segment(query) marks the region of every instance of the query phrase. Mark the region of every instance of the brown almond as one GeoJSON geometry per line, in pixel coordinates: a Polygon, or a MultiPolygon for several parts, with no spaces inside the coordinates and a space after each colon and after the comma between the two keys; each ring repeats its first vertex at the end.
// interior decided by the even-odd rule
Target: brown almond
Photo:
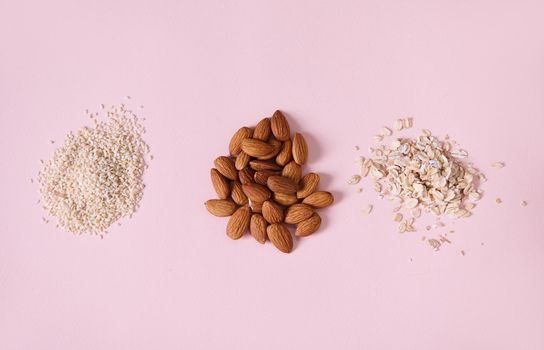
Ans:
{"type": "Polygon", "coordinates": [[[295,236],[299,237],[303,237],[308,236],[315,232],[319,229],[321,222],[321,217],[316,213],[314,213],[311,217],[298,223],[295,230],[295,236]]]}
{"type": "Polygon", "coordinates": [[[317,187],[319,183],[320,179],[319,175],[318,175],[314,173],[308,173],[303,177],[301,181],[300,188],[297,192],[297,198],[301,199],[305,198],[314,192],[317,187]]]}
{"type": "Polygon", "coordinates": [[[269,239],[278,250],[285,253],[290,253],[293,248],[293,242],[291,234],[287,228],[284,225],[277,223],[267,226],[267,235],[269,239]]]}
{"type": "Polygon", "coordinates": [[[260,202],[250,201],[249,204],[250,207],[254,213],[262,213],[262,210],[263,202],[260,202]]]}
{"type": "Polygon", "coordinates": [[[294,181],[287,177],[274,175],[269,177],[267,181],[267,187],[273,192],[290,194],[288,193],[296,193],[298,188],[297,184],[294,181]]]}
{"type": "Polygon", "coordinates": [[[213,167],[210,171],[210,175],[211,181],[215,191],[220,199],[227,199],[230,193],[229,182],[224,176],[220,174],[218,170],[214,168],[213,167]]]}
{"type": "Polygon", "coordinates": [[[277,171],[281,170],[281,167],[280,167],[276,164],[274,162],[262,160],[254,160],[250,161],[249,165],[253,170],[258,171],[268,170],[273,171],[277,171]]]}
{"type": "Polygon", "coordinates": [[[307,204],[315,208],[323,208],[328,206],[332,204],[334,200],[334,199],[333,195],[329,192],[323,191],[319,191],[311,194],[307,197],[304,199],[302,203],[307,204]]]}
{"type": "Polygon", "coordinates": [[[253,202],[261,202],[261,203],[269,199],[271,195],[269,189],[262,185],[255,183],[250,183],[242,185],[242,187],[243,191],[249,199],[253,202]]]}
{"type": "Polygon", "coordinates": [[[294,194],[274,193],[273,196],[274,200],[279,204],[285,206],[289,206],[298,202],[299,200],[296,196],[295,194],[294,194]]]}
{"type": "Polygon", "coordinates": [[[293,140],[292,149],[293,158],[296,163],[300,165],[302,165],[306,162],[308,155],[308,149],[307,144],[302,134],[298,133],[295,133],[293,140]]]}
{"type": "Polygon", "coordinates": [[[229,151],[230,155],[234,156],[238,154],[241,150],[241,143],[243,139],[252,137],[252,131],[250,128],[246,127],[242,127],[233,135],[229,144],[229,151]]]}
{"type": "Polygon", "coordinates": [[[254,129],[253,134],[253,138],[264,141],[266,141],[270,138],[271,132],[271,125],[270,118],[262,118],[257,124],[254,129]]]}
{"type": "Polygon", "coordinates": [[[242,206],[248,204],[248,199],[244,192],[243,193],[242,184],[238,181],[232,181],[230,184],[230,190],[231,194],[230,194],[232,199],[237,205],[242,206]]]}
{"type": "Polygon", "coordinates": [[[238,172],[235,166],[234,160],[230,158],[225,156],[221,156],[217,158],[216,158],[214,162],[215,166],[216,169],[224,176],[231,180],[237,180],[238,178],[238,172]]]}
{"type": "Polygon", "coordinates": [[[308,205],[300,203],[298,204],[294,204],[287,208],[284,219],[285,223],[290,224],[297,224],[311,217],[314,213],[314,209],[308,205]]]}
{"type": "Polygon", "coordinates": [[[239,171],[238,175],[239,179],[242,184],[245,184],[253,182],[254,175],[255,171],[252,169],[247,167],[239,171]]]}
{"type": "Polygon", "coordinates": [[[270,176],[278,175],[278,172],[266,170],[262,170],[257,172],[256,172],[254,176],[254,181],[259,184],[267,186],[267,181],[270,176]]]}
{"type": "Polygon", "coordinates": [[[282,171],[282,176],[287,177],[294,181],[297,185],[300,181],[302,176],[302,170],[301,166],[294,161],[292,161],[285,165],[285,166],[282,171]]]}
{"type": "Polygon", "coordinates": [[[235,167],[237,170],[241,170],[247,167],[251,158],[249,155],[242,151],[240,151],[240,152],[237,156],[235,162],[235,167]]]}
{"type": "Polygon", "coordinates": [[[212,199],[205,202],[205,205],[207,209],[212,215],[220,217],[224,217],[232,215],[236,209],[236,204],[231,201],[223,199],[212,199]]]}
{"type": "Polygon", "coordinates": [[[273,138],[269,142],[269,144],[273,147],[273,151],[266,155],[261,157],[258,157],[259,160],[266,160],[274,158],[280,152],[282,145],[281,141],[277,140],[273,138]]]}
{"type": "Polygon", "coordinates": [[[256,139],[251,138],[247,138],[242,140],[241,144],[241,148],[244,152],[253,157],[262,157],[268,155],[274,151],[274,147],[270,144],[264,141],[256,139]]]}
{"type": "Polygon", "coordinates": [[[263,216],[268,223],[281,223],[283,220],[284,216],[283,209],[277,204],[272,201],[269,200],[264,202],[262,208],[262,212],[263,216]]]}
{"type": "Polygon", "coordinates": [[[251,214],[251,209],[247,206],[243,206],[236,210],[229,220],[227,224],[226,233],[230,238],[235,240],[241,238],[245,232],[249,229],[251,214]]]}
{"type": "Polygon", "coordinates": [[[254,214],[251,216],[250,225],[250,232],[251,234],[259,243],[264,244],[266,240],[266,231],[268,224],[261,214],[254,214]]]}
{"type": "Polygon", "coordinates": [[[278,110],[274,112],[271,121],[271,129],[273,134],[275,138],[281,141],[286,141],[290,139],[290,130],[288,122],[284,115],[278,110]]]}
{"type": "Polygon", "coordinates": [[[284,166],[291,161],[292,157],[292,142],[291,140],[287,140],[282,143],[282,147],[276,158],[276,163],[281,166],[284,166]]]}

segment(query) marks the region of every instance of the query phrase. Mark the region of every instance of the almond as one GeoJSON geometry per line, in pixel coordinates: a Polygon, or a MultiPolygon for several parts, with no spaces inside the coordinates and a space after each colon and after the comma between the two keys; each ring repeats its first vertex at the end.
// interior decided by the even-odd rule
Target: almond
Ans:
{"type": "Polygon", "coordinates": [[[235,166],[233,159],[223,156],[219,156],[221,157],[216,158],[214,162],[216,169],[224,176],[231,180],[237,180],[238,178],[238,172],[235,166]]]}
{"type": "Polygon", "coordinates": [[[295,194],[294,194],[274,193],[273,196],[274,200],[280,205],[289,206],[298,202],[298,199],[295,194]]]}
{"type": "Polygon", "coordinates": [[[290,253],[293,248],[293,243],[291,234],[285,226],[278,223],[268,225],[267,230],[267,235],[269,239],[278,250],[285,253],[290,253]]]}
{"type": "Polygon", "coordinates": [[[282,145],[281,141],[275,139],[271,139],[269,142],[269,144],[273,147],[273,151],[266,155],[261,157],[258,157],[259,160],[266,160],[274,158],[280,152],[282,145]]]}
{"type": "Polygon", "coordinates": [[[220,199],[227,199],[230,193],[229,182],[224,176],[220,174],[218,170],[214,168],[213,167],[210,171],[210,175],[211,181],[215,191],[220,199]]]}
{"type": "Polygon", "coordinates": [[[302,165],[306,162],[308,155],[308,147],[306,142],[303,136],[299,133],[295,133],[293,140],[292,149],[293,158],[296,163],[300,165],[302,165]]]}
{"type": "Polygon", "coordinates": [[[262,212],[263,216],[268,223],[280,223],[283,221],[284,215],[282,208],[277,204],[272,201],[269,200],[264,202],[262,208],[262,212]]]}
{"type": "Polygon", "coordinates": [[[292,140],[288,140],[282,143],[282,147],[276,158],[276,163],[281,166],[284,166],[291,161],[292,157],[292,140]]]}
{"type": "Polygon", "coordinates": [[[294,181],[287,177],[274,175],[269,177],[267,181],[268,188],[273,192],[290,194],[288,193],[296,193],[298,186],[294,181]]]}
{"type": "Polygon", "coordinates": [[[302,203],[307,204],[315,208],[324,208],[332,204],[334,200],[333,196],[330,192],[322,191],[318,191],[320,192],[315,192],[310,195],[304,199],[302,203]]]}
{"type": "Polygon", "coordinates": [[[241,150],[241,143],[243,139],[252,137],[252,131],[250,128],[246,127],[242,127],[233,135],[229,144],[229,151],[230,155],[234,156],[238,154],[241,150]]]}
{"type": "Polygon", "coordinates": [[[251,160],[249,164],[252,169],[256,171],[269,170],[274,171],[278,171],[282,169],[276,164],[274,162],[262,160],[251,160]]]}
{"type": "Polygon", "coordinates": [[[230,188],[231,196],[232,200],[238,205],[242,206],[248,204],[248,199],[244,192],[243,193],[242,184],[238,181],[232,181],[230,184],[230,188]]]}
{"type": "Polygon", "coordinates": [[[307,219],[312,216],[314,212],[313,208],[305,204],[300,203],[298,204],[294,204],[289,207],[288,208],[285,214],[285,218],[284,219],[285,223],[290,224],[297,224],[307,219]]]}
{"type": "Polygon", "coordinates": [[[250,168],[245,168],[241,170],[240,170],[238,174],[239,179],[242,184],[245,184],[253,182],[254,175],[255,171],[250,168]]]}
{"type": "Polygon", "coordinates": [[[255,183],[250,183],[242,185],[242,187],[243,191],[249,199],[253,202],[261,202],[261,203],[269,199],[271,195],[270,191],[265,186],[255,183]]]}
{"type": "Polygon", "coordinates": [[[266,231],[268,224],[261,214],[254,214],[251,216],[250,225],[250,232],[251,234],[259,243],[264,244],[266,240],[266,231]]]}
{"type": "Polygon", "coordinates": [[[205,205],[207,209],[212,215],[220,217],[224,217],[232,215],[236,209],[236,204],[231,201],[223,199],[212,199],[205,202],[205,205]]]}
{"type": "Polygon", "coordinates": [[[287,164],[284,167],[282,171],[282,176],[289,178],[295,182],[297,185],[300,181],[302,176],[302,170],[301,166],[294,161],[292,161],[287,164]]]}
{"type": "Polygon", "coordinates": [[[258,122],[254,129],[253,134],[253,138],[264,141],[266,141],[270,138],[271,132],[271,125],[270,118],[263,118],[262,120],[258,122]]]}
{"type": "Polygon", "coordinates": [[[243,206],[236,210],[229,220],[227,224],[226,233],[230,238],[235,240],[241,238],[245,232],[249,229],[251,213],[251,209],[247,206],[243,206]]]}
{"type": "Polygon", "coordinates": [[[307,219],[300,222],[297,226],[295,232],[295,236],[299,237],[303,237],[308,236],[315,232],[319,229],[321,222],[321,217],[316,213],[314,213],[311,217],[307,219]]]}
{"type": "Polygon", "coordinates": [[[319,175],[318,175],[314,173],[308,173],[302,178],[300,188],[298,192],[297,193],[297,198],[301,199],[305,198],[314,192],[317,187],[319,183],[320,179],[319,175]]]}
{"type": "Polygon", "coordinates": [[[240,151],[240,152],[237,156],[235,162],[235,167],[237,170],[241,170],[248,166],[249,162],[251,158],[249,155],[242,151],[240,151]]]}
{"type": "Polygon", "coordinates": [[[273,114],[271,121],[271,129],[273,134],[275,138],[281,141],[286,141],[290,139],[290,130],[289,125],[284,115],[278,110],[273,114]]]}
{"type": "Polygon", "coordinates": [[[254,213],[262,213],[262,210],[263,202],[259,202],[251,201],[250,199],[249,204],[250,207],[254,213]]]}
{"type": "Polygon", "coordinates": [[[254,181],[259,184],[267,186],[267,181],[269,177],[274,175],[278,175],[278,173],[273,171],[263,170],[255,173],[254,177],[254,181]]]}
{"type": "Polygon", "coordinates": [[[253,157],[262,157],[268,155],[274,151],[274,147],[270,144],[264,141],[259,140],[251,138],[247,138],[242,140],[241,144],[241,148],[244,152],[253,157]]]}

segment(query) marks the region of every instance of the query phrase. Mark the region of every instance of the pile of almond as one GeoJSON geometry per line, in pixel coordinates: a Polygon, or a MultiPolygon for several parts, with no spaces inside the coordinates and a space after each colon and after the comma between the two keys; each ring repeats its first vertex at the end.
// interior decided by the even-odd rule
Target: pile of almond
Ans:
{"type": "Polygon", "coordinates": [[[293,250],[293,238],[286,225],[295,225],[295,237],[305,237],[317,231],[321,223],[321,218],[314,210],[326,207],[333,203],[333,197],[331,193],[323,191],[316,191],[320,178],[316,173],[309,173],[302,176],[302,166],[308,158],[308,147],[303,135],[297,132],[291,140],[289,123],[280,111],[276,111],[271,118],[263,118],[254,128],[242,127],[233,136],[229,145],[230,157],[222,156],[216,158],[210,173],[212,184],[219,199],[210,199],[204,204],[211,214],[221,217],[231,216],[227,224],[226,233],[232,239],[240,239],[248,229],[259,243],[264,244],[267,238],[282,252],[289,253],[293,250]]]}

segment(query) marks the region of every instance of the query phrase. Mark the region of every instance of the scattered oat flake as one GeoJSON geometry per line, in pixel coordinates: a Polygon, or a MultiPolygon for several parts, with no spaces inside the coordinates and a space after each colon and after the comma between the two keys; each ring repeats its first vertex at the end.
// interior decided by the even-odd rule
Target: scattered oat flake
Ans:
{"type": "Polygon", "coordinates": [[[397,119],[397,121],[395,123],[395,129],[400,131],[401,130],[404,128],[404,124],[403,119],[397,119]]]}
{"type": "Polygon", "coordinates": [[[396,213],[394,216],[394,220],[395,222],[399,222],[402,221],[403,217],[404,216],[400,213],[396,213]]]}
{"type": "Polygon", "coordinates": [[[495,201],[497,204],[501,204],[502,203],[502,199],[500,198],[496,198],[495,201]]]}
{"type": "Polygon", "coordinates": [[[363,188],[357,188],[356,191],[358,193],[362,193],[363,192],[363,188]]]}
{"type": "Polygon", "coordinates": [[[361,176],[359,175],[353,175],[348,178],[347,183],[351,185],[354,185],[360,182],[361,178],[361,176]]]}
{"type": "Polygon", "coordinates": [[[380,131],[379,135],[384,136],[391,136],[392,134],[392,130],[387,127],[382,127],[380,130],[380,131]]]}
{"type": "Polygon", "coordinates": [[[426,241],[430,244],[429,245],[434,249],[432,250],[438,251],[440,248],[442,244],[439,240],[435,239],[430,239],[426,241]]]}
{"type": "Polygon", "coordinates": [[[367,214],[370,214],[371,213],[373,209],[373,205],[370,204],[364,207],[363,208],[363,212],[367,214]]]}
{"type": "Polygon", "coordinates": [[[504,167],[505,165],[505,163],[503,162],[495,162],[491,164],[492,167],[498,169],[500,169],[504,167]]]}

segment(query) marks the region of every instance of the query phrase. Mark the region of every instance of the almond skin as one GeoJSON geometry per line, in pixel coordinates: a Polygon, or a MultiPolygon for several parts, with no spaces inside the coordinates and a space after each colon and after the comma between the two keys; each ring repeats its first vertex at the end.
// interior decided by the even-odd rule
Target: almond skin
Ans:
{"type": "Polygon", "coordinates": [[[232,181],[230,184],[231,197],[234,202],[238,205],[240,206],[247,205],[248,203],[248,199],[244,192],[243,193],[242,184],[238,181],[232,181]]]}
{"type": "Polygon", "coordinates": [[[276,176],[270,176],[267,181],[267,185],[270,190],[274,192],[288,194],[292,193],[296,193],[298,188],[297,184],[289,178],[283,176],[279,176],[275,175],[276,176]]]}
{"type": "Polygon", "coordinates": [[[251,213],[251,209],[247,206],[243,206],[236,210],[229,220],[227,224],[226,233],[231,239],[236,240],[242,237],[245,232],[249,229],[251,213]]]}
{"type": "Polygon", "coordinates": [[[241,145],[241,149],[247,154],[252,157],[257,157],[255,158],[266,156],[270,154],[274,151],[274,147],[270,144],[264,141],[259,140],[251,138],[247,138],[242,140],[241,145]]]}
{"type": "Polygon", "coordinates": [[[290,139],[290,130],[289,125],[286,118],[278,109],[273,115],[271,121],[271,129],[273,134],[275,138],[281,141],[286,141],[290,139]]]}
{"type": "Polygon", "coordinates": [[[281,166],[284,166],[291,161],[292,157],[292,140],[288,140],[282,143],[282,147],[276,158],[276,163],[281,166]]]}
{"type": "Polygon", "coordinates": [[[266,231],[268,224],[261,214],[254,214],[251,216],[250,225],[250,232],[257,242],[264,244],[266,240],[266,235],[267,237],[266,231]]]}
{"type": "Polygon", "coordinates": [[[287,164],[284,167],[282,171],[282,176],[289,178],[295,182],[297,185],[300,181],[302,176],[302,170],[301,166],[294,161],[292,161],[287,164]]]}
{"type": "Polygon", "coordinates": [[[260,202],[250,201],[249,204],[250,207],[254,214],[255,213],[262,213],[262,210],[263,202],[260,202]]]}
{"type": "Polygon", "coordinates": [[[255,173],[254,177],[254,181],[259,184],[267,186],[267,181],[270,176],[278,175],[278,173],[273,171],[263,170],[255,173]]]}
{"type": "Polygon", "coordinates": [[[279,223],[283,222],[284,216],[284,214],[282,208],[277,204],[272,201],[265,201],[263,204],[262,208],[262,212],[263,216],[267,222],[271,224],[275,223],[279,223]]]}
{"type": "Polygon", "coordinates": [[[216,158],[214,162],[215,167],[222,175],[231,180],[237,180],[238,178],[238,172],[235,166],[234,160],[230,158],[225,156],[221,156],[217,158],[216,158]]]}
{"type": "Polygon", "coordinates": [[[242,187],[243,191],[249,199],[253,202],[259,202],[261,203],[269,199],[271,195],[271,193],[268,188],[262,185],[255,183],[249,183],[242,185],[242,187]]]}
{"type": "Polygon", "coordinates": [[[229,197],[230,193],[229,181],[222,175],[221,175],[217,169],[213,168],[210,171],[210,175],[211,181],[215,191],[220,199],[226,199],[229,197]]]}
{"type": "Polygon", "coordinates": [[[313,193],[304,199],[302,203],[307,204],[315,208],[324,208],[330,205],[334,202],[334,198],[332,194],[329,192],[323,191],[319,191],[313,193]]]}
{"type": "Polygon", "coordinates": [[[273,151],[266,155],[261,157],[258,157],[259,160],[268,160],[276,157],[276,156],[281,150],[282,145],[281,141],[275,140],[277,139],[273,139],[269,141],[269,144],[273,147],[273,151]]]}
{"type": "Polygon", "coordinates": [[[255,171],[249,168],[245,168],[241,170],[240,170],[238,174],[238,177],[241,183],[244,184],[250,183],[253,182],[254,175],[255,171]]]}
{"type": "Polygon", "coordinates": [[[288,208],[285,214],[285,218],[284,219],[285,223],[290,224],[297,224],[311,217],[314,213],[314,209],[308,205],[300,203],[298,204],[294,204],[289,207],[288,208]]]}
{"type": "Polygon", "coordinates": [[[236,209],[236,204],[231,201],[223,199],[212,199],[205,202],[205,205],[207,209],[212,215],[220,217],[224,217],[232,215],[236,209]]]}
{"type": "Polygon", "coordinates": [[[274,193],[273,196],[274,200],[279,204],[285,206],[290,206],[297,203],[299,200],[296,196],[295,194],[274,193]]]}
{"type": "Polygon", "coordinates": [[[299,237],[303,237],[308,236],[315,232],[319,229],[321,222],[321,217],[316,213],[314,213],[311,217],[299,223],[296,228],[295,232],[295,236],[299,237]]]}
{"type": "Polygon", "coordinates": [[[308,173],[302,178],[299,191],[297,191],[297,198],[301,199],[305,198],[314,192],[317,187],[319,183],[320,179],[319,175],[318,175],[314,173],[308,173]]]}
{"type": "Polygon", "coordinates": [[[298,133],[295,133],[293,140],[292,149],[293,158],[296,163],[300,165],[302,165],[306,162],[308,155],[308,147],[306,142],[302,134],[298,133]]]}
{"type": "Polygon", "coordinates": [[[249,155],[242,151],[240,151],[240,152],[237,156],[235,162],[235,167],[237,170],[241,170],[247,167],[251,158],[249,155]]]}
{"type": "Polygon", "coordinates": [[[271,123],[270,118],[262,118],[257,124],[254,129],[253,134],[253,138],[264,141],[266,141],[270,138],[271,132],[271,123]]]}
{"type": "Polygon", "coordinates": [[[268,226],[267,231],[267,235],[269,239],[277,249],[284,253],[290,253],[293,248],[293,243],[291,234],[285,226],[281,224],[275,223],[277,224],[272,224],[268,226]]]}
{"type": "Polygon", "coordinates": [[[274,162],[262,160],[251,160],[249,164],[252,169],[256,171],[268,170],[273,171],[278,171],[282,169],[276,164],[274,162]]]}
{"type": "Polygon", "coordinates": [[[252,131],[250,128],[246,127],[242,127],[233,135],[229,144],[229,151],[230,155],[234,156],[238,154],[241,150],[241,143],[243,139],[252,137],[252,131]]]}

